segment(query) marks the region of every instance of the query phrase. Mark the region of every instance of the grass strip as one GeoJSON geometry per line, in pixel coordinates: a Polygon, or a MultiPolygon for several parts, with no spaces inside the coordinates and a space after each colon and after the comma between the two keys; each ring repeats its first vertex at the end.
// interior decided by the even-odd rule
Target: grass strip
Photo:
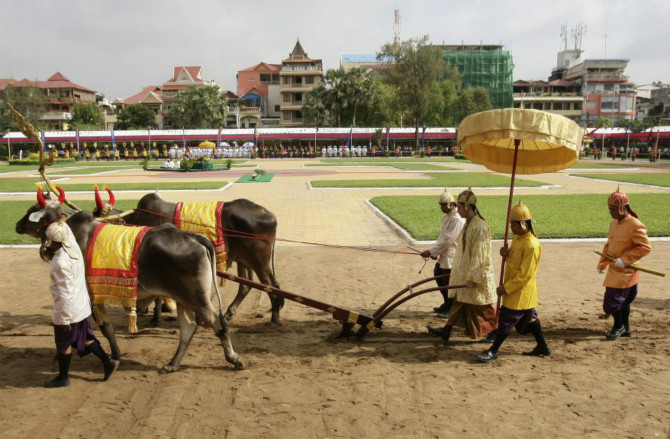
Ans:
{"type": "MultiPolygon", "coordinates": [[[[504,187],[510,186],[510,177],[502,175],[486,173],[426,173],[425,175],[431,177],[430,179],[413,180],[401,179],[359,180],[316,180],[311,182],[312,186],[316,188],[369,188],[392,187],[504,187]]],[[[521,187],[538,187],[548,184],[539,181],[516,178],[515,185],[521,187]]]]}
{"type": "MultiPolygon", "coordinates": [[[[210,189],[218,189],[228,184],[224,181],[219,180],[202,182],[191,181],[167,182],[118,183],[118,181],[106,182],[104,174],[99,181],[88,183],[70,183],[66,181],[52,183],[63,188],[66,192],[87,191],[93,191],[93,186],[97,184],[100,189],[104,185],[106,185],[115,191],[126,190],[144,190],[148,191],[159,190],[187,190],[210,189]]],[[[23,178],[19,179],[0,179],[0,192],[36,192],[36,183],[40,183],[40,178],[23,178]]]]}
{"type": "Polygon", "coordinates": [[[444,166],[426,163],[408,163],[378,162],[373,163],[369,162],[350,162],[348,163],[322,163],[306,164],[305,167],[322,167],[345,166],[368,167],[391,167],[403,170],[455,170],[457,169],[444,166]]]}
{"type": "Polygon", "coordinates": [[[604,164],[594,161],[590,162],[588,161],[579,161],[568,169],[596,169],[619,168],[631,168],[636,166],[632,163],[620,163],[604,164]]]}
{"type": "MultiPolygon", "coordinates": [[[[514,205],[521,199],[530,209],[535,221],[534,228],[540,238],[601,238],[606,236],[611,219],[607,207],[607,194],[527,195],[514,197],[514,205]]],[[[440,232],[441,221],[443,214],[439,208],[437,195],[433,196],[383,196],[372,198],[370,202],[403,227],[415,240],[436,240],[440,232]]],[[[670,194],[641,194],[629,194],[631,206],[646,226],[650,236],[670,236],[670,222],[666,220],[670,215],[670,194]]],[[[480,212],[490,227],[494,239],[504,239],[504,231],[508,196],[479,196],[477,205],[480,212]]]]}
{"type": "Polygon", "coordinates": [[[570,174],[571,176],[613,181],[615,182],[630,183],[659,186],[666,187],[670,187],[670,174],[665,174],[655,173],[653,174],[570,174]]]}

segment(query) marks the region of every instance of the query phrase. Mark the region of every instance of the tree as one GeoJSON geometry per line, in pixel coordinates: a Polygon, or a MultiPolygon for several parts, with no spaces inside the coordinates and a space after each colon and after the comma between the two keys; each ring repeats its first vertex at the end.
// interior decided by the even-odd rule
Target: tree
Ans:
{"type": "Polygon", "coordinates": [[[482,87],[477,87],[466,90],[458,97],[456,105],[458,113],[459,122],[469,115],[472,114],[483,111],[491,110],[493,108],[490,97],[490,91],[482,87]]]}
{"type": "Polygon", "coordinates": [[[372,103],[374,96],[374,85],[368,71],[362,68],[353,68],[346,72],[344,84],[345,90],[345,97],[347,106],[353,107],[352,126],[356,126],[356,117],[358,106],[367,106],[372,103]]]}
{"type": "Polygon", "coordinates": [[[426,125],[437,126],[451,126],[455,125],[457,109],[458,96],[457,85],[453,80],[444,80],[435,83],[433,92],[436,98],[433,103],[424,122],[426,125]]]}
{"type": "Polygon", "coordinates": [[[307,92],[302,110],[303,112],[303,118],[306,125],[315,126],[328,126],[331,121],[331,111],[327,104],[326,88],[322,85],[321,85],[307,92]]]}
{"type": "Polygon", "coordinates": [[[228,109],[228,102],[226,94],[222,91],[218,85],[213,85],[209,84],[204,86],[191,86],[187,89],[178,92],[175,99],[175,103],[171,107],[169,111],[169,116],[173,126],[187,128],[216,128],[225,125],[228,109]]]}
{"type": "Polygon", "coordinates": [[[92,102],[84,104],[80,103],[75,103],[73,107],[72,116],[70,123],[70,130],[93,130],[100,129],[103,119],[102,113],[99,106],[92,102]]]}
{"type": "Polygon", "coordinates": [[[456,76],[454,69],[449,66],[443,58],[442,52],[438,47],[428,44],[428,36],[412,39],[398,43],[388,43],[383,46],[377,56],[378,59],[388,59],[388,67],[384,72],[386,81],[396,87],[398,104],[400,108],[408,113],[415,128],[415,143],[418,147],[419,137],[419,126],[428,118],[430,109],[435,107],[438,97],[435,92],[435,83],[456,76]]]}
{"type": "Polygon", "coordinates": [[[602,127],[607,128],[611,127],[611,123],[610,119],[603,117],[599,117],[596,122],[595,125],[597,127],[602,127]]]}
{"type": "Polygon", "coordinates": [[[11,104],[16,110],[24,116],[25,120],[29,122],[39,130],[46,128],[46,125],[38,118],[47,112],[46,105],[47,97],[43,90],[33,86],[15,87],[9,84],[0,96],[0,132],[11,131],[19,131],[18,123],[11,115],[7,104],[11,104]]]}
{"type": "Polygon", "coordinates": [[[153,110],[141,104],[132,104],[134,105],[127,106],[121,109],[117,117],[117,121],[115,125],[115,129],[125,130],[134,129],[146,129],[155,125],[155,118],[156,116],[153,110]]]}
{"type": "Polygon", "coordinates": [[[349,70],[339,69],[329,69],[324,76],[322,84],[307,93],[303,107],[303,116],[306,125],[324,125],[332,122],[337,126],[355,125],[359,110],[366,111],[374,102],[376,89],[374,80],[366,70],[361,68],[353,68],[349,70]]]}

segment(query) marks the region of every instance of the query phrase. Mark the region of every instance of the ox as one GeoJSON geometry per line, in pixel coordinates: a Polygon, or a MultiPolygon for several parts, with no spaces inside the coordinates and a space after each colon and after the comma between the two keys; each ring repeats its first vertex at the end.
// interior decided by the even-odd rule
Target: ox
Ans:
{"type": "MultiPolygon", "coordinates": [[[[176,352],[171,361],[162,368],[161,373],[173,372],[177,370],[191,340],[197,329],[196,318],[204,326],[213,328],[223,347],[226,360],[238,370],[244,368],[243,362],[234,351],[228,330],[227,323],[221,312],[217,313],[210,300],[212,284],[214,285],[221,307],[221,298],[216,279],[214,248],[210,241],[200,235],[183,232],[168,223],[151,229],[145,235],[139,248],[138,257],[138,282],[137,299],[139,305],[150,303],[158,296],[170,297],[177,302],[177,311],[180,330],[180,341],[176,352]]],[[[28,212],[16,225],[16,230],[19,234],[31,229],[36,218],[39,222],[39,235],[44,243],[46,226],[61,217],[63,213],[59,203],[52,201],[47,203],[40,197],[41,189],[38,193],[38,204],[30,208],[28,212]]],[[[83,254],[86,254],[91,236],[98,223],[90,212],[81,211],[70,216],[67,221],[74,234],[83,254]]],[[[114,334],[113,327],[108,321],[100,328],[109,340],[114,358],[119,358],[120,352],[114,334]]],[[[101,314],[105,316],[104,305],[98,305],[101,314]]],[[[59,200],[64,200],[64,192],[59,189],[61,193],[59,200]]]]}
{"type": "MultiPolygon", "coordinates": [[[[265,208],[247,199],[238,199],[225,203],[221,212],[221,223],[225,227],[224,238],[227,254],[227,263],[229,268],[233,261],[237,263],[237,270],[240,277],[251,279],[253,271],[262,284],[280,288],[275,276],[273,262],[277,221],[276,216],[265,208]]],[[[127,215],[124,219],[130,225],[156,226],[166,223],[172,223],[175,217],[176,203],[165,201],[157,192],[143,196],[132,214],[127,215]]],[[[225,313],[225,318],[229,320],[233,318],[239,306],[250,290],[250,287],[240,284],[237,294],[225,313]]],[[[272,306],[271,323],[277,325],[280,321],[280,311],[284,304],[284,298],[269,294],[272,306]]],[[[108,207],[97,197],[94,215],[99,216],[103,214],[103,210],[108,207]]],[[[113,196],[110,190],[110,203],[113,203],[113,196]]]]}

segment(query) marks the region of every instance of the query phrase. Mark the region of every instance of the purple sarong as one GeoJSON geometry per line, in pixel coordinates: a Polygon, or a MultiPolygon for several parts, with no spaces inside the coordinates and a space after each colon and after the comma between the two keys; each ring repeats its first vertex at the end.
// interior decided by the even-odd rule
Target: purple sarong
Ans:
{"type": "Polygon", "coordinates": [[[635,300],[637,293],[637,284],[631,287],[622,289],[616,288],[606,287],[603,304],[603,309],[606,314],[611,315],[620,310],[624,304],[630,304],[635,300]]]}
{"type": "Polygon", "coordinates": [[[530,332],[529,325],[530,322],[538,319],[537,310],[533,308],[526,310],[517,310],[511,309],[501,306],[499,315],[498,330],[505,334],[510,334],[514,328],[519,334],[526,334],[530,332]]]}
{"type": "Polygon", "coordinates": [[[70,346],[74,347],[80,357],[86,355],[85,346],[86,341],[93,340],[97,340],[90,326],[90,316],[89,316],[80,322],[70,324],[71,328],[71,331],[66,331],[57,325],[54,325],[54,331],[55,341],[58,353],[64,354],[70,346]]]}

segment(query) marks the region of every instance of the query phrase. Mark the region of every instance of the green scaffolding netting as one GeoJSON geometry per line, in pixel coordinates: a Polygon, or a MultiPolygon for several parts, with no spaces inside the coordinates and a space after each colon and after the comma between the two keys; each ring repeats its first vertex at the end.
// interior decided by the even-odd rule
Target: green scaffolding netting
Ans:
{"type": "Polygon", "coordinates": [[[462,88],[467,89],[481,87],[489,90],[493,108],[511,108],[513,104],[513,71],[514,65],[510,53],[500,48],[489,50],[483,49],[461,50],[443,50],[443,56],[446,62],[458,68],[463,77],[462,88]]]}

